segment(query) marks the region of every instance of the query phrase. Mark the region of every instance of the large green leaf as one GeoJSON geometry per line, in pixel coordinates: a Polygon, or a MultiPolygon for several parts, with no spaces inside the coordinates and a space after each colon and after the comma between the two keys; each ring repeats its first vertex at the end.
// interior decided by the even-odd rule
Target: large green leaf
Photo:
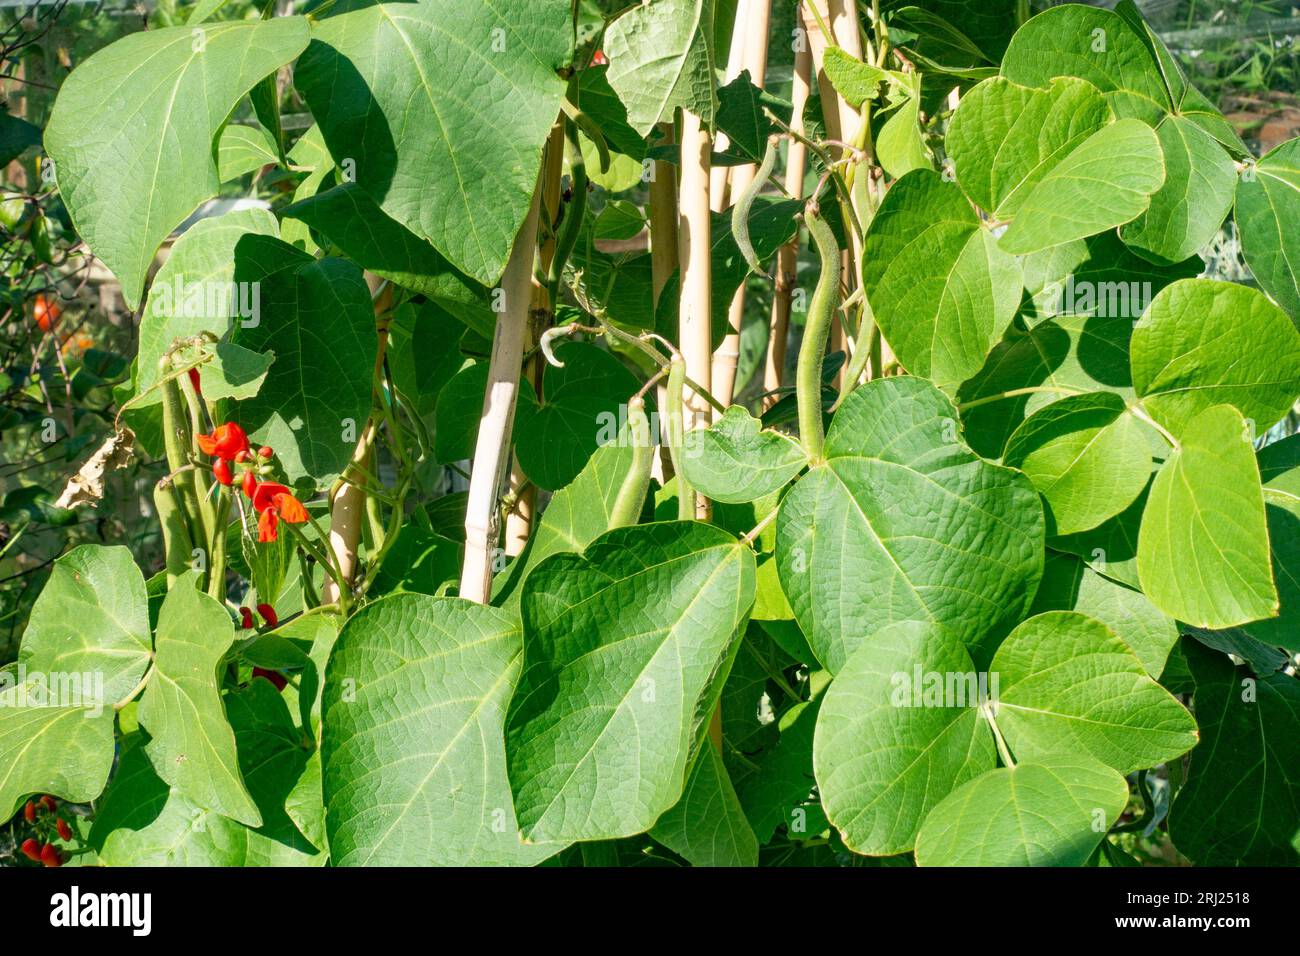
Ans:
{"type": "Polygon", "coordinates": [[[1300,324],[1300,239],[1293,224],[1300,218],[1300,139],[1292,139],[1280,145],[1261,158],[1247,176],[1243,176],[1237,187],[1234,217],[1240,234],[1243,255],[1259,285],[1300,324]]]}
{"type": "Polygon", "coordinates": [[[916,840],[916,859],[919,866],[1082,866],[1128,803],[1128,787],[1119,772],[1083,756],[1063,754],[984,773],[953,792],[929,813],[916,840]]]}
{"type": "Polygon", "coordinates": [[[236,323],[233,342],[253,351],[272,350],[277,357],[256,397],[236,404],[228,416],[242,425],[254,441],[272,446],[291,482],[307,477],[323,484],[338,474],[347,464],[369,414],[377,338],[371,296],[358,266],[337,257],[317,260],[273,237],[247,234],[238,244],[235,281],[258,283],[261,314],[255,320],[236,323]]]}
{"type": "Polygon", "coordinates": [[[253,827],[261,827],[263,820],[240,772],[235,739],[221,695],[218,671],[236,637],[230,616],[218,602],[195,588],[196,572],[188,572],[171,588],[160,609],[156,631],[154,671],[139,703],[139,722],[152,736],[144,749],[159,776],[194,804],[253,827]]]}
{"type": "Polygon", "coordinates": [[[1165,182],[1152,196],[1148,210],[1120,230],[1124,242],[1162,261],[1176,262],[1196,254],[1213,240],[1232,208],[1237,186],[1237,173],[1233,160],[1210,134],[1187,117],[1172,115],[1165,118],[1156,129],[1165,165],[1165,182]]]}
{"type": "Polygon", "coordinates": [[[1275,616],[1280,606],[1271,568],[1264,499],[1248,426],[1235,407],[1219,405],[1198,413],[1183,429],[1178,446],[1156,475],[1142,519],[1138,540],[1137,565],[1142,589],[1160,610],[1186,623],[1207,628],[1224,628],[1275,616]]]}
{"type": "Polygon", "coordinates": [[[890,855],[911,850],[926,814],[956,787],[996,765],[995,741],[979,711],[979,679],[969,653],[956,636],[933,624],[908,621],[890,625],[870,635],[844,663],[822,702],[814,742],[814,768],[823,807],[851,850],[870,855],[890,855]]]}
{"type": "Polygon", "coordinates": [[[152,654],[145,582],[127,548],[81,545],[59,558],[32,608],[16,666],[0,672],[0,819],[7,819],[29,793],[49,793],[74,802],[89,802],[102,792],[113,762],[114,704],[126,698],[137,684],[152,654]]]}
{"type": "Polygon", "coordinates": [[[800,445],[788,436],[772,430],[761,430],[761,423],[740,406],[734,405],[727,409],[723,417],[706,429],[689,433],[686,437],[682,465],[690,485],[712,500],[733,503],[754,501],[784,487],[806,465],[806,457],[800,445]]]}
{"type": "Polygon", "coordinates": [[[1000,76],[982,82],[963,97],[953,118],[946,142],[961,187],[972,200],[999,220],[1012,217],[1042,178],[1086,139],[1114,119],[1110,108],[1097,88],[1082,80],[1066,77],[1054,79],[1047,90],[1021,86],[1000,76]]]}
{"type": "Polygon", "coordinates": [[[1051,610],[1076,611],[1101,621],[1135,653],[1150,677],[1159,678],[1172,648],[1179,638],[1179,630],[1174,620],[1158,610],[1142,592],[1111,580],[1092,569],[1076,556],[1049,551],[1042,579],[1031,613],[1036,614],[1051,610]]]}
{"type": "Polygon", "coordinates": [[[1280,608],[1279,617],[1259,621],[1246,625],[1245,630],[1256,639],[1272,645],[1285,647],[1293,653],[1300,653],[1300,435],[1295,435],[1267,446],[1259,452],[1258,461],[1264,486],[1266,511],[1274,575],[1279,594],[1280,608]]]}
{"type": "Polygon", "coordinates": [[[347,622],[330,656],[323,699],[322,770],[332,862],[337,865],[504,865],[537,863],[561,848],[521,845],[507,780],[502,731],[506,707],[519,673],[522,645],[518,622],[507,613],[458,599],[404,593],[370,604],[347,622]]]}
{"type": "Polygon", "coordinates": [[[1092,528],[1128,507],[1146,487],[1151,475],[1150,429],[1128,412],[1123,398],[1111,392],[1093,392],[1064,398],[1041,409],[1019,426],[1008,441],[1002,462],[1023,471],[1047,502],[1049,534],[1070,534],[1092,528]]]}
{"type": "Polygon", "coordinates": [[[535,484],[549,490],[561,488],[574,479],[597,448],[616,437],[621,428],[627,402],[642,385],[637,377],[611,353],[594,345],[569,341],[561,344],[554,350],[563,367],[547,366],[543,378],[540,403],[527,419],[526,426],[516,434],[516,454],[521,468],[535,484]]]}
{"type": "Polygon", "coordinates": [[[1114,11],[1075,4],[1067,4],[1047,10],[1029,20],[1014,35],[1002,61],[1001,75],[1019,84],[1047,88],[1055,77],[1072,76],[1087,80],[1104,93],[1118,117],[1139,118],[1153,126],[1175,106],[1170,91],[1145,38],[1114,11]]]}
{"type": "MultiPolygon", "coordinates": [[[[187,338],[206,332],[222,338],[231,327],[234,314],[230,303],[252,305],[252,288],[240,294],[235,286],[236,250],[246,235],[254,234],[271,237],[277,236],[276,218],[267,210],[252,207],[201,220],[181,235],[155,277],[141,317],[139,331],[137,393],[144,393],[160,379],[159,361],[177,338],[187,338]]],[[[161,403],[161,391],[155,390],[143,396],[137,406],[161,403]]]]}
{"type": "Polygon", "coordinates": [[[1300,681],[1285,674],[1253,675],[1245,667],[1234,667],[1226,657],[1187,640],[1183,648],[1195,683],[1193,702],[1204,739],[1192,753],[1189,774],[1170,811],[1170,836],[1180,851],[1199,866],[1276,866],[1300,864],[1300,681]]]}
{"type": "Polygon", "coordinates": [[[946,626],[972,647],[988,634],[1019,621],[1032,600],[1042,566],[1044,521],[1038,495],[1021,473],[979,460],[959,441],[956,410],[944,395],[921,379],[894,376],[856,388],[837,413],[826,439],[826,462],[813,466],[783,499],[777,524],[777,560],[781,583],[810,646],[828,669],[837,673],[857,645],[880,626],[897,621],[924,621],[946,626]]]}
{"type": "Polygon", "coordinates": [[[466,4],[457,0],[425,0],[419,3],[379,4],[339,14],[316,23],[311,44],[300,60],[294,75],[337,163],[355,162],[354,182],[371,195],[389,217],[430,242],[461,271],[485,285],[497,282],[533,196],[543,143],[558,113],[566,82],[556,72],[569,63],[572,45],[571,6],[568,0],[517,0],[466,4]]]}
{"type": "Polygon", "coordinates": [[[1092,135],[1043,176],[1019,206],[1016,217],[998,244],[1003,251],[1019,254],[1030,253],[1103,232],[1133,220],[1148,209],[1152,195],[1165,181],[1164,164],[1158,139],[1150,127],[1135,119],[1121,119],[1092,135]]]}
{"type": "Polygon", "coordinates": [[[266,680],[256,680],[227,698],[228,713],[238,746],[240,767],[264,822],[256,829],[203,807],[159,778],[145,753],[147,746],[134,737],[125,744],[119,767],[98,811],[89,839],[98,852],[100,863],[111,866],[300,866],[323,865],[326,858],[290,816],[287,800],[308,766],[310,749],[294,726],[284,700],[266,680]]]}
{"type": "Polygon", "coordinates": [[[862,285],[884,335],[907,370],[948,389],[979,371],[991,347],[1000,339],[1020,303],[1021,269],[984,227],[959,188],[931,170],[915,170],[890,187],[866,234],[862,285]]]}
{"type": "Polygon", "coordinates": [[[1149,676],[1134,652],[1102,622],[1074,611],[1050,611],[1026,620],[1003,641],[994,657],[990,670],[998,675],[997,724],[1017,759],[1033,761],[1056,754],[1085,754],[1124,773],[1156,765],[1183,754],[1197,743],[1196,723],[1186,709],[1149,676]]]}
{"type": "Polygon", "coordinates": [[[496,321],[491,308],[489,290],[454,267],[431,245],[388,216],[369,193],[356,183],[344,183],[285,207],[283,215],[302,221],[326,238],[361,267],[406,288],[429,297],[472,328],[490,338],[496,321]]]}
{"type": "Polygon", "coordinates": [[[503,574],[495,578],[493,588],[493,603],[508,609],[517,608],[522,594],[523,582],[534,567],[551,555],[562,551],[581,552],[595,539],[609,530],[615,502],[632,462],[633,448],[631,441],[625,440],[631,433],[624,431],[617,440],[597,449],[579,475],[568,485],[552,496],[523,551],[503,574]]]}
{"type": "Polygon", "coordinates": [[[1300,394],[1300,333],[1284,313],[1258,291],[1242,285],[1208,279],[1185,279],[1168,286],[1157,295],[1134,330],[1131,345],[1132,381],[1146,411],[1179,436],[1194,416],[1215,404],[1233,404],[1260,434],[1283,416],[1300,394]]]}
{"type": "Polygon", "coordinates": [[[713,23],[713,0],[662,0],[629,8],[610,25],[605,34],[604,48],[609,59],[608,83],[627,106],[627,122],[644,137],[655,124],[670,119],[678,106],[695,113],[709,126],[713,123],[718,104],[714,78],[713,23]]]}
{"type": "Polygon", "coordinates": [[[738,632],[753,601],[755,569],[752,549],[721,529],[691,522],[666,522],[615,529],[592,542],[583,555],[557,554],[538,565],[525,581],[523,604],[525,662],[507,722],[506,740],[510,779],[522,833],[535,842],[617,838],[643,832],[681,797],[695,747],[699,745],[738,644],[738,632]]]}
{"type": "Polygon", "coordinates": [[[696,866],[757,866],[759,844],[740,804],[719,752],[712,745],[704,745],[701,750],[681,797],[676,805],[663,814],[649,832],[652,837],[696,866]]]}
{"type": "Polygon", "coordinates": [[[196,31],[184,26],[131,33],[88,58],[62,85],[45,134],[45,146],[57,165],[60,193],[82,237],[120,280],[124,297],[130,308],[137,307],[148,270],[162,241],[202,202],[217,194],[219,183],[214,146],[217,133],[240,98],[260,80],[300,54],[309,42],[306,18],[284,17],[270,20],[211,24],[196,31]]]}
{"type": "Polygon", "coordinates": [[[147,599],[144,578],[127,548],[80,545],[58,559],[31,611],[17,663],[30,674],[40,672],[53,679],[55,675],[78,675],[95,681],[102,705],[108,708],[127,697],[139,680],[152,656],[147,599]]]}

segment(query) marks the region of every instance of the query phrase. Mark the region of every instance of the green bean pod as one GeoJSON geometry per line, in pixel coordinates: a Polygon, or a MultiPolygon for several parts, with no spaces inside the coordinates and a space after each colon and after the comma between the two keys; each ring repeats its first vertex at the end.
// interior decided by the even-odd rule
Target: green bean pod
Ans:
{"type": "Polygon", "coordinates": [[[617,494],[610,518],[610,527],[615,528],[635,524],[640,516],[649,486],[653,453],[649,422],[645,410],[645,400],[637,395],[628,402],[629,439],[633,442],[632,463],[617,494]]]}
{"type": "Polygon", "coordinates": [[[738,248],[753,272],[762,272],[762,266],[753,247],[749,227],[749,222],[753,204],[767,181],[775,165],[778,152],[779,136],[768,137],[767,147],[757,173],[735,201],[732,214],[732,230],[738,248]]]}
{"type": "Polygon", "coordinates": [[[820,276],[810,301],[797,367],[796,389],[801,442],[811,462],[820,462],[823,456],[824,436],[821,395],[823,361],[833,318],[839,297],[841,251],[829,226],[821,217],[815,200],[807,203],[805,219],[813,243],[819,254],[821,266],[820,276]]]}

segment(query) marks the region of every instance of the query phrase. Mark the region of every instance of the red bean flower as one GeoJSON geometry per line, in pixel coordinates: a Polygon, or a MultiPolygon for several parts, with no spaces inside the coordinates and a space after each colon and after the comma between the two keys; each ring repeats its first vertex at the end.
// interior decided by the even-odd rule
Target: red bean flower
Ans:
{"type": "Polygon", "coordinates": [[[274,542],[277,538],[277,528],[280,520],[293,524],[305,523],[308,519],[305,508],[286,486],[275,482],[262,482],[256,488],[252,497],[253,508],[259,513],[259,543],[274,542]]]}
{"type": "Polygon", "coordinates": [[[20,849],[22,853],[34,862],[41,862],[41,845],[35,838],[28,838],[22,842],[20,849]]]}
{"type": "Polygon", "coordinates": [[[251,447],[248,438],[242,427],[235,423],[229,422],[217,426],[212,434],[200,434],[195,436],[200,448],[206,455],[228,460],[234,460],[241,451],[247,453],[251,447]]]}

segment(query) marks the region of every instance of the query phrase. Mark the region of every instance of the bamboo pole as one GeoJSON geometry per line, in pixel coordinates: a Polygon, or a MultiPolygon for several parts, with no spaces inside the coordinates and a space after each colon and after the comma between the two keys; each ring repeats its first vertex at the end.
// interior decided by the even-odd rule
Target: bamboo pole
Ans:
{"type": "Polygon", "coordinates": [[[505,308],[496,325],[487,384],[471,472],[466,515],[466,545],[459,595],[475,603],[486,604],[490,596],[498,524],[497,505],[498,493],[509,461],[513,422],[529,318],[534,257],[538,228],[540,183],[513,247],[501,281],[505,308]]]}
{"type": "MultiPolygon", "coordinates": [[[[732,402],[740,348],[740,337],[746,297],[746,285],[743,280],[732,296],[728,314],[728,332],[712,359],[712,392],[724,407],[732,402]]],[[[743,69],[749,72],[751,80],[760,89],[765,86],[770,24],[771,0],[749,0],[744,19],[746,33],[742,63],[743,69]]],[[[753,164],[732,167],[729,195],[725,201],[731,203],[752,184],[757,172],[757,166],[753,164]]],[[[742,15],[738,12],[737,19],[739,28],[742,15]]],[[[747,0],[740,0],[743,8],[747,0]]]]}
{"type": "MultiPolygon", "coordinates": [[[[711,392],[712,345],[710,327],[711,302],[710,179],[711,135],[697,114],[684,110],[682,115],[680,205],[678,257],[682,269],[679,308],[679,344],[686,366],[686,375],[702,388],[711,392]]],[[[685,431],[709,427],[712,419],[710,403],[688,386],[683,395],[685,431]]],[[[702,496],[697,496],[695,511],[697,518],[707,521],[711,514],[710,502],[702,496]]]]}
{"type": "MultiPolygon", "coordinates": [[[[533,273],[528,332],[524,347],[525,351],[535,346],[554,312],[555,305],[545,284],[537,280],[537,275],[548,275],[555,250],[555,231],[559,220],[564,151],[564,124],[561,119],[553,127],[546,147],[539,215],[549,226],[538,246],[538,269],[533,273]]],[[[530,536],[536,507],[536,486],[530,483],[520,467],[516,456],[512,456],[508,495],[512,503],[506,517],[504,549],[507,556],[517,556],[522,552],[530,536]]],[[[523,375],[533,386],[538,399],[542,398],[542,364],[535,354],[525,364],[523,375]]]]}
{"type": "MultiPolygon", "coordinates": [[[[731,36],[727,66],[724,75],[724,84],[728,84],[735,80],[744,69],[748,31],[747,19],[751,0],[737,0],[737,3],[731,36]]],[[[710,209],[715,212],[721,212],[728,205],[728,187],[731,180],[731,167],[721,166],[710,169],[710,209]]],[[[718,149],[725,149],[727,142],[726,134],[718,134],[718,149]]]]}
{"type": "MultiPolygon", "coordinates": [[[[795,236],[778,252],[775,279],[775,287],[764,376],[764,393],[771,393],[781,387],[784,371],[792,296],[796,281],[799,238],[797,230],[795,236]]],[[[791,125],[796,132],[804,133],[803,114],[810,92],[812,57],[806,41],[796,53],[792,89],[793,112],[791,125]]],[[[788,147],[784,186],[792,199],[802,199],[807,160],[807,148],[800,140],[791,139],[788,147]]],[[[764,400],[764,410],[777,402],[778,396],[769,394],[764,400]]],[[[802,26],[802,11],[798,15],[802,26]]]]}

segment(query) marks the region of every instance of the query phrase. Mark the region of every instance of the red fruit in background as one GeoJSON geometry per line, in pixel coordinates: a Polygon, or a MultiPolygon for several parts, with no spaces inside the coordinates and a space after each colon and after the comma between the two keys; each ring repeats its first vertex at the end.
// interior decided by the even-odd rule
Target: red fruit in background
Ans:
{"type": "Polygon", "coordinates": [[[591,66],[608,65],[608,59],[602,50],[597,50],[593,55],[591,62],[591,66]]]}
{"type": "Polygon", "coordinates": [[[36,814],[36,807],[35,803],[29,800],[24,807],[24,817],[27,822],[31,823],[35,822],[36,814]]]}
{"type": "Polygon", "coordinates": [[[225,486],[230,486],[233,482],[233,477],[230,462],[224,459],[218,459],[214,462],[213,471],[218,482],[225,486]]]}
{"type": "Polygon", "coordinates": [[[40,851],[40,860],[45,867],[58,867],[62,865],[63,859],[59,849],[52,844],[45,844],[40,851]]]}
{"type": "Polygon", "coordinates": [[[251,611],[248,607],[241,606],[239,610],[241,617],[241,625],[242,629],[252,629],[256,626],[251,611]]]}
{"type": "Polygon", "coordinates": [[[242,488],[243,492],[248,498],[252,499],[256,491],[258,484],[256,477],[252,471],[246,471],[242,479],[242,488]]]}
{"type": "Polygon", "coordinates": [[[57,325],[61,312],[61,307],[51,298],[42,293],[36,295],[33,301],[33,319],[43,332],[49,332],[57,325]]]}
{"type": "Polygon", "coordinates": [[[40,802],[49,812],[54,812],[57,807],[56,799],[47,794],[42,796],[40,802]]]}
{"type": "Polygon", "coordinates": [[[267,625],[273,628],[278,626],[278,619],[275,611],[271,604],[263,603],[257,605],[257,611],[267,623],[267,625]]]}
{"type": "Polygon", "coordinates": [[[277,672],[255,667],[252,673],[254,678],[264,678],[274,685],[278,691],[282,691],[287,684],[287,680],[282,675],[277,672]]]}
{"type": "Polygon", "coordinates": [[[30,838],[22,842],[20,849],[22,853],[34,862],[41,862],[41,845],[34,839],[30,838]]]}
{"type": "Polygon", "coordinates": [[[69,824],[64,819],[59,818],[56,823],[56,829],[61,839],[69,842],[74,838],[69,824]]]}
{"type": "Polygon", "coordinates": [[[200,434],[195,437],[201,450],[207,455],[232,461],[240,451],[247,451],[250,447],[247,436],[242,427],[235,423],[229,422],[217,426],[211,434],[200,434]]]}
{"type": "Polygon", "coordinates": [[[273,450],[268,446],[262,446],[258,451],[258,457],[265,459],[269,459],[273,454],[273,450]]]}

